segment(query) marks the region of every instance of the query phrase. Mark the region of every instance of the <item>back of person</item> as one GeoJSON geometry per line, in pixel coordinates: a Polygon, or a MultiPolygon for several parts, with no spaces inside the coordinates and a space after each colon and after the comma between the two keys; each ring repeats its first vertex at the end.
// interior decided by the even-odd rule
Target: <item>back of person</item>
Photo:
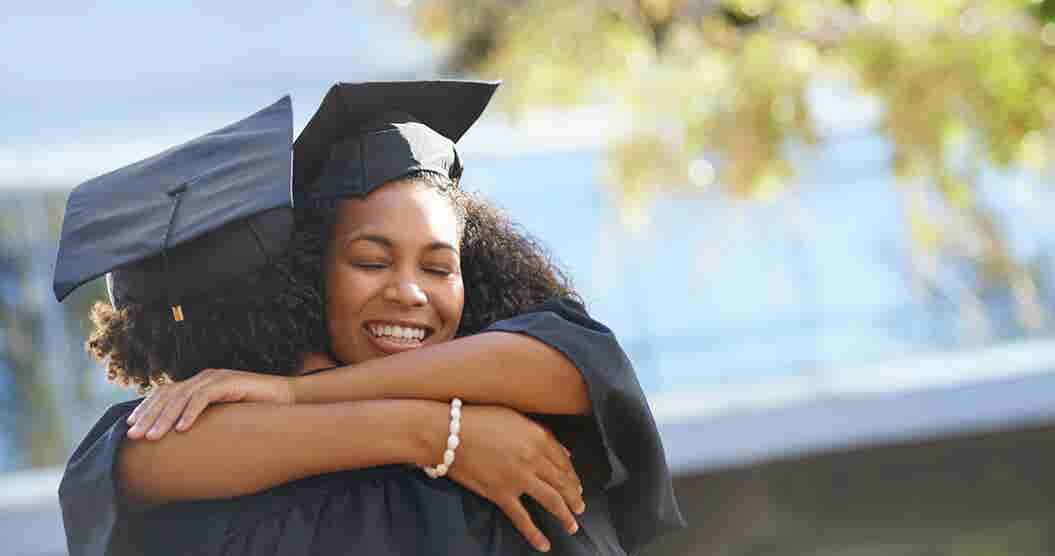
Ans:
{"type": "MultiPolygon", "coordinates": [[[[346,465],[337,455],[349,451],[326,440],[355,445],[358,436],[383,439],[367,428],[356,434],[356,421],[319,419],[319,410],[262,406],[243,413],[225,426],[199,438],[195,452],[147,449],[154,454],[130,469],[121,453],[142,453],[147,443],[122,444],[139,407],[135,401],[113,407],[72,455],[61,493],[72,554],[338,554],[352,550],[373,554],[535,554],[513,512],[466,485],[422,473],[417,467],[354,458],[346,465]],[[260,420],[278,429],[284,415],[303,415],[314,412],[313,428],[293,428],[314,439],[300,446],[296,435],[260,437],[260,420]],[[129,497],[155,473],[171,497],[160,506],[129,497]],[[296,471],[263,474],[245,463],[266,467],[287,465],[297,450],[310,451],[311,464],[296,471]],[[264,477],[210,491],[232,472],[264,477]],[[240,460],[239,445],[244,442],[256,459],[240,460]],[[157,457],[182,452],[175,466],[157,457]],[[193,485],[195,495],[180,491],[179,484],[193,485]]],[[[170,236],[180,237],[177,216],[185,185],[162,192],[173,199],[160,252],[112,271],[111,305],[98,304],[90,350],[106,362],[111,379],[152,389],[152,400],[172,380],[191,382],[220,374],[198,372],[203,368],[240,368],[291,376],[314,370],[329,374],[319,359],[348,360],[340,341],[341,307],[333,301],[343,295],[320,269],[329,240],[305,224],[320,214],[304,211],[279,248],[267,248],[269,237],[249,225],[240,240],[219,231],[196,237],[177,254],[167,254],[170,236]],[[220,253],[213,236],[259,248],[263,262],[188,294],[171,277],[182,272],[193,282],[195,269],[213,270],[195,259],[203,253],[220,253]]],[[[531,243],[492,210],[480,210],[459,226],[473,229],[477,239],[461,245],[463,270],[475,279],[466,282],[466,320],[447,320],[446,338],[478,332],[515,333],[545,344],[582,389],[583,380],[601,404],[589,415],[538,415],[568,449],[585,487],[566,501],[587,499],[580,529],[555,516],[554,505],[541,506],[523,496],[532,521],[562,554],[624,554],[623,542],[634,546],[655,535],[657,525],[679,521],[655,428],[631,368],[608,329],[591,319],[574,299],[556,299],[531,307],[548,296],[575,292],[553,280],[552,267],[531,243]],[[661,511],[628,521],[644,495],[661,511]],[[622,425],[632,435],[629,443],[611,436],[622,425]]],[[[425,176],[460,168],[448,139],[439,139],[438,150],[454,162],[395,187],[407,172],[373,186],[419,202],[418,192],[452,191],[457,182],[440,183],[436,191],[425,176]]],[[[355,276],[381,276],[396,264],[350,260],[355,276]]],[[[408,225],[433,233],[428,225],[381,216],[379,221],[400,235],[408,225]]],[[[437,262],[406,267],[440,285],[437,262]]],[[[430,253],[437,244],[457,252],[459,239],[424,240],[430,253]]],[[[477,380],[491,363],[485,363],[457,380],[477,380]]],[[[394,242],[374,234],[369,241],[391,247],[394,242]]],[[[442,213],[466,205],[440,203],[442,213]]],[[[496,394],[507,395],[513,382],[505,382],[496,394]]],[[[220,267],[242,262],[213,258],[220,267]]],[[[338,170],[363,167],[338,161],[338,170]]],[[[415,304],[420,287],[408,285],[415,304]]],[[[513,439],[519,433],[494,427],[513,439]]],[[[369,332],[366,322],[351,333],[369,332]]],[[[384,302],[403,303],[399,294],[384,302]]],[[[354,408],[349,415],[371,416],[354,408]]],[[[463,395],[454,389],[440,397],[463,395]]],[[[392,168],[417,167],[413,161],[392,168]]],[[[333,403],[334,411],[351,406],[333,403]]],[[[433,395],[411,392],[403,397],[433,395]]]]}

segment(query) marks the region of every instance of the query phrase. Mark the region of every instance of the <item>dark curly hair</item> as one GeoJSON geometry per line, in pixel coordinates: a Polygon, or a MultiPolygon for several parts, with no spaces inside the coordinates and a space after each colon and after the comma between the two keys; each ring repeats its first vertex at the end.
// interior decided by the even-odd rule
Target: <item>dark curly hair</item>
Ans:
{"type": "Polygon", "coordinates": [[[461,269],[465,286],[465,298],[463,315],[458,332],[458,337],[479,332],[492,323],[522,313],[550,298],[560,296],[569,297],[582,304],[582,299],[574,289],[568,276],[539,242],[508,218],[506,214],[477,195],[453,189],[451,195],[457,204],[463,205],[465,216],[461,249],[461,269]]]}
{"type": "Polygon", "coordinates": [[[300,231],[298,227],[287,253],[268,267],[239,279],[198,303],[184,303],[186,320],[176,323],[166,306],[131,304],[119,310],[104,302],[95,303],[90,314],[94,327],[86,342],[86,349],[96,359],[105,360],[108,378],[114,382],[143,390],[160,381],[186,379],[205,368],[245,368],[287,375],[297,368],[305,354],[328,349],[324,301],[315,275],[322,262],[316,239],[300,231]],[[245,296],[244,291],[260,292],[260,295],[245,296]]]}
{"type": "MultiPolygon", "coordinates": [[[[95,303],[91,317],[95,327],[85,344],[91,356],[105,361],[109,380],[143,390],[160,381],[186,379],[205,367],[238,368],[287,375],[294,371],[306,353],[329,351],[325,311],[323,259],[336,216],[337,201],[297,210],[296,233],[287,255],[274,266],[226,287],[224,292],[274,290],[275,295],[260,295],[246,300],[244,295],[218,293],[199,306],[185,308],[187,319],[175,324],[167,307],[132,305],[118,311],[104,302],[95,303]]],[[[565,273],[557,266],[539,242],[515,225],[503,212],[478,195],[462,191],[454,181],[427,171],[406,176],[436,189],[452,203],[461,225],[461,270],[465,287],[465,305],[457,336],[477,333],[493,322],[519,314],[554,296],[567,296],[581,302],[565,273]]]]}

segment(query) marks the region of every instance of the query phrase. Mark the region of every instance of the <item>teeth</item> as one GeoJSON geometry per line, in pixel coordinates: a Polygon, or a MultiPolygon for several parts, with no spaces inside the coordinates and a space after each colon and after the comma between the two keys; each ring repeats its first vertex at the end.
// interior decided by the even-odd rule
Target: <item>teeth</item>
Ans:
{"type": "Polygon", "coordinates": [[[397,325],[378,325],[374,324],[369,326],[370,332],[376,336],[387,336],[395,339],[420,341],[425,337],[426,333],[425,329],[419,328],[406,327],[397,325]]]}

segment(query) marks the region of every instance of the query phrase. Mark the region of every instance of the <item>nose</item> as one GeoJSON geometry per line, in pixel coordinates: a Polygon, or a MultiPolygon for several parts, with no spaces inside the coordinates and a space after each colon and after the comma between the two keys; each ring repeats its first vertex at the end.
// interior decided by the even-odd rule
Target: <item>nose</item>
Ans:
{"type": "Polygon", "coordinates": [[[422,306],[428,304],[428,297],[424,290],[415,281],[407,280],[396,280],[389,284],[385,291],[385,299],[390,302],[413,307],[422,306]]]}

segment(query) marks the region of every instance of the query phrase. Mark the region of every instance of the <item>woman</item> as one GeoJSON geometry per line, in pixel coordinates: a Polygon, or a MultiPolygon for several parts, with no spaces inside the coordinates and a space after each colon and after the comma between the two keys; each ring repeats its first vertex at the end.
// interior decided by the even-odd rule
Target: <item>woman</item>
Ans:
{"type": "MultiPolygon", "coordinates": [[[[484,334],[418,350],[413,341],[386,339],[377,326],[393,321],[416,325],[427,335],[421,345],[439,344],[488,320],[470,309],[462,327],[458,269],[486,261],[477,268],[527,268],[538,272],[502,274],[528,284],[511,291],[499,283],[466,288],[464,306],[492,297],[486,307],[498,313],[566,290],[545,265],[523,266],[523,262],[544,261],[530,248],[507,260],[465,256],[473,251],[500,253],[493,240],[504,238],[530,246],[514,235],[491,234],[486,221],[503,223],[477,208],[476,217],[458,216],[467,205],[450,196],[458,190],[427,172],[407,179],[385,181],[361,201],[343,201],[334,213],[333,234],[326,234],[327,218],[320,221],[327,244],[326,285],[332,352],[344,362],[359,363],[354,372],[334,371],[269,384],[293,384],[298,402],[330,402],[326,410],[350,405],[339,400],[413,398],[417,400],[390,400],[398,410],[387,411],[377,402],[362,402],[350,413],[378,426],[382,435],[356,445],[346,455],[310,453],[275,463],[272,452],[296,433],[301,444],[320,428],[316,418],[329,422],[317,406],[264,407],[242,404],[210,410],[193,431],[154,443],[133,443],[122,450],[122,485],[128,495],[150,502],[235,496],[324,471],[410,461],[424,466],[426,452],[436,459],[442,450],[405,450],[397,441],[378,447],[376,440],[394,431],[380,415],[394,419],[433,412],[428,422],[444,428],[445,403],[427,408],[426,399],[449,399],[453,390],[471,401],[546,413],[581,413],[590,408],[582,383],[565,357],[524,336],[484,334]],[[529,364],[518,367],[516,357],[495,370],[493,355],[516,354],[518,349],[529,364]],[[557,368],[550,377],[527,376],[525,369],[557,368]],[[211,460],[198,466],[202,446],[215,446],[211,460]],[[231,462],[237,474],[217,473],[217,462],[231,462]],[[473,225],[485,232],[483,242],[468,241],[473,225]],[[555,380],[568,385],[555,395],[544,388],[555,380]],[[225,452],[223,441],[237,438],[242,444],[225,452]],[[511,378],[519,378],[525,388],[509,389],[511,378]],[[337,239],[356,236],[350,247],[337,239]]],[[[322,526],[321,502],[334,514],[339,500],[359,518],[370,504],[363,484],[384,484],[388,494],[399,493],[424,501],[445,518],[421,522],[420,511],[405,513],[418,536],[373,534],[364,536],[389,549],[424,548],[463,553],[466,548],[505,553],[524,545],[509,524],[481,499],[400,467],[387,467],[371,481],[334,475],[298,482],[239,500],[204,503],[206,509],[233,503],[239,506],[224,528],[224,550],[257,552],[259,541],[272,549],[294,537],[302,548],[327,545],[326,535],[342,537],[322,526]],[[311,539],[290,525],[290,513],[315,508],[311,539]],[[279,517],[271,509],[258,516],[252,508],[271,507],[277,491],[290,511],[279,517]],[[446,534],[444,543],[436,543],[438,533],[450,529],[454,513],[462,514],[463,534],[446,534]],[[270,543],[260,541],[262,531],[275,531],[279,523],[283,532],[270,543]],[[357,484],[356,496],[348,497],[349,483],[357,484]],[[470,527],[470,517],[483,518],[470,527]]],[[[541,549],[544,545],[518,501],[521,491],[534,495],[572,531],[577,526],[564,505],[582,509],[573,489],[576,482],[553,449],[541,459],[556,460],[524,474],[524,465],[506,466],[509,473],[530,479],[512,490],[488,479],[486,459],[464,451],[451,469],[451,478],[502,507],[541,549]]],[[[607,496],[582,517],[591,539],[554,538],[561,524],[537,511],[535,517],[562,549],[595,552],[599,540],[615,538],[605,511],[607,496]]],[[[99,310],[102,329],[93,346],[113,361],[127,360],[115,339],[128,338],[128,319],[99,310]]],[[[539,312],[536,321],[508,322],[505,329],[543,337],[561,327],[557,312],[539,312]]],[[[155,523],[184,523],[194,531],[202,530],[195,519],[188,519],[185,506],[177,503],[145,515],[155,523]]],[[[607,466],[604,450],[611,441],[599,442],[593,436],[571,448],[578,462],[596,461],[607,466]]],[[[151,373],[174,368],[160,342],[140,342],[159,364],[143,366],[151,373]]],[[[548,308],[571,315],[594,334],[605,334],[572,305],[557,302],[548,308]]],[[[496,408],[466,415],[467,435],[470,423],[518,416],[496,408]]],[[[164,404],[154,404],[135,417],[146,423],[164,404]]],[[[619,482],[626,469],[609,466],[609,482],[619,482]]],[[[388,524],[399,522],[398,511],[387,505],[388,524]]],[[[305,359],[325,366],[322,354],[305,359]]],[[[233,395],[253,399],[252,388],[233,395]]],[[[442,429],[425,436],[443,441],[442,429]]],[[[206,374],[191,381],[204,385],[206,374]]],[[[462,448],[483,449],[482,442],[462,448]]]]}

